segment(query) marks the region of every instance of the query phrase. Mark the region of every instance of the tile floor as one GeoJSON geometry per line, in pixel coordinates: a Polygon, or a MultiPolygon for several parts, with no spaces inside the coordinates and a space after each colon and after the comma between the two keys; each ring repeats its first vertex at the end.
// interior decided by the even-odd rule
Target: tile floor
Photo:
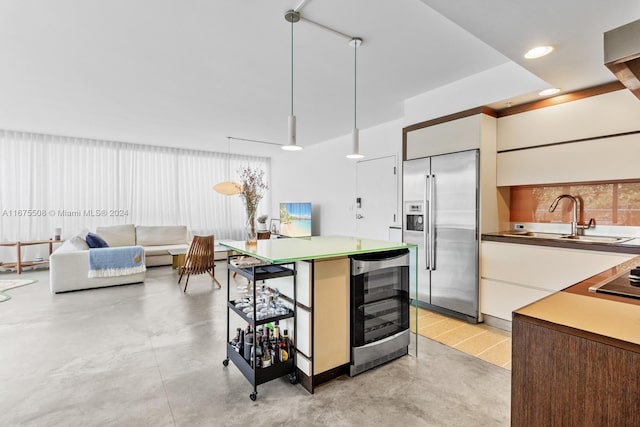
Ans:
{"type": "Polygon", "coordinates": [[[506,369],[511,370],[511,333],[483,324],[472,324],[419,308],[418,313],[418,333],[421,335],[506,369]]]}
{"type": "MultiPolygon", "coordinates": [[[[169,267],[149,268],[145,283],[52,295],[48,288],[48,271],[26,272],[20,278],[39,280],[36,284],[10,290],[12,299],[0,304],[0,425],[9,426],[303,426],[509,426],[510,371],[426,338],[418,337],[418,357],[406,356],[354,377],[343,376],[317,388],[314,395],[309,394],[299,385],[291,385],[284,377],[258,387],[258,399],[254,403],[249,399],[250,385],[235,367],[224,368],[226,324],[226,291],[213,288],[208,276],[192,276],[186,295],[178,286],[176,272],[169,267]]],[[[226,284],[226,272],[222,263],[216,274],[222,283],[226,284]]],[[[2,273],[0,278],[18,278],[15,274],[2,273]]]]}

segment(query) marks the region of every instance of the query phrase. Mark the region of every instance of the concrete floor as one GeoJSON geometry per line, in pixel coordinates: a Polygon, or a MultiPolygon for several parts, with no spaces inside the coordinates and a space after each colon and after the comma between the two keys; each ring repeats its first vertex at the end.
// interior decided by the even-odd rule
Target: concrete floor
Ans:
{"type": "MultiPolygon", "coordinates": [[[[207,276],[192,276],[186,295],[178,287],[176,272],[167,266],[148,269],[146,283],[52,295],[49,291],[47,270],[15,274],[2,272],[0,279],[37,279],[38,283],[9,291],[13,299],[0,304],[0,426],[263,426],[280,425],[305,426],[509,426],[510,371],[419,336],[419,358],[407,356],[355,377],[341,377],[317,388],[314,395],[309,394],[299,385],[290,385],[286,377],[258,386],[258,399],[253,403],[249,398],[252,387],[232,363],[225,369],[221,363],[225,356],[225,290],[213,289],[207,276]]],[[[219,265],[216,274],[221,283],[226,284],[224,265],[219,265]]]]}

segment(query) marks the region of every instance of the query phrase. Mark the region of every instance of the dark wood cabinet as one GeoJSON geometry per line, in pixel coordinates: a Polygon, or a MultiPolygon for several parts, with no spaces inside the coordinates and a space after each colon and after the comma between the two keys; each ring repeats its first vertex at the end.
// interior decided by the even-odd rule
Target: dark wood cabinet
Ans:
{"type": "MultiPolygon", "coordinates": [[[[640,426],[640,346],[630,343],[514,313],[512,328],[512,367],[511,422],[512,426],[640,426]]],[[[638,331],[640,335],[640,310],[639,306],[638,331]]]]}

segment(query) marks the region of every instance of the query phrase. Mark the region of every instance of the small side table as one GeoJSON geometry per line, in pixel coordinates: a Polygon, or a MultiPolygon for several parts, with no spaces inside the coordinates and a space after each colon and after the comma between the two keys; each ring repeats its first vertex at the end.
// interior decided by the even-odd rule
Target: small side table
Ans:
{"type": "Polygon", "coordinates": [[[23,267],[44,265],[48,265],[48,260],[36,261],[21,261],[22,253],[21,247],[45,244],[49,244],[49,255],[51,255],[53,251],[53,243],[63,243],[65,240],[56,240],[50,239],[48,240],[28,241],[6,242],[0,242],[0,246],[7,247],[15,246],[17,253],[16,263],[4,263],[0,265],[1,268],[16,268],[17,274],[22,274],[23,267]]]}
{"type": "Polygon", "coordinates": [[[172,257],[172,268],[180,270],[179,269],[184,266],[187,250],[183,249],[172,249],[168,250],[168,252],[172,257]]]}

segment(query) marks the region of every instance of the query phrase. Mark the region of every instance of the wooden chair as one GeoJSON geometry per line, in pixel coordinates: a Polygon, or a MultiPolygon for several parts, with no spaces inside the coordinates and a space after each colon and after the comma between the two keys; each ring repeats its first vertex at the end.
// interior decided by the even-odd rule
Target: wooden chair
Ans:
{"type": "Polygon", "coordinates": [[[214,235],[209,236],[194,236],[185,259],[184,265],[180,270],[180,276],[178,282],[179,283],[186,272],[186,280],[183,292],[187,292],[186,291],[190,274],[201,274],[208,273],[220,289],[221,285],[215,277],[214,235]]]}

